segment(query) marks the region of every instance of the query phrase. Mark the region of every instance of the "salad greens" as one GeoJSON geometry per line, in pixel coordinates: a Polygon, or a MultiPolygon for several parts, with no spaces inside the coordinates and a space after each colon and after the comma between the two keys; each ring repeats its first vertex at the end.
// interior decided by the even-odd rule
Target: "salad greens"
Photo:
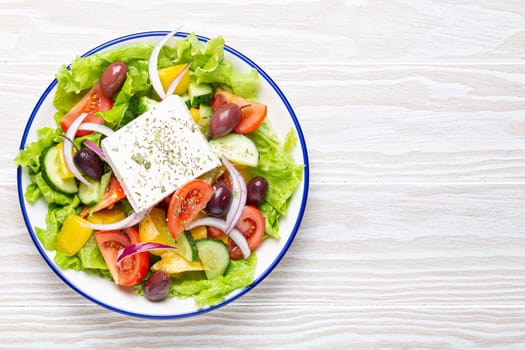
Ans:
{"type": "MultiPolygon", "coordinates": [[[[80,213],[82,207],[78,195],[69,196],[56,191],[46,183],[41,173],[40,155],[46,148],[63,141],[62,132],[59,126],[61,118],[79,102],[86,90],[90,89],[99,79],[102,73],[112,62],[123,61],[128,67],[127,77],[122,87],[114,99],[113,107],[107,111],[99,113],[110,128],[117,129],[145,111],[150,104],[156,103],[148,72],[148,60],[154,44],[139,43],[82,58],[76,57],[69,68],[62,66],[56,75],[58,83],[53,103],[57,111],[55,115],[56,127],[45,127],[38,130],[38,140],[26,144],[14,160],[17,165],[28,168],[31,181],[24,193],[27,203],[34,203],[41,197],[49,204],[46,219],[46,228],[34,228],[38,237],[45,249],[55,251],[58,234],[67,216],[80,213]]],[[[279,239],[279,218],[285,215],[289,201],[302,180],[303,166],[295,163],[291,153],[297,142],[297,135],[290,130],[283,145],[267,120],[255,132],[247,134],[259,151],[259,165],[251,170],[251,176],[263,176],[268,180],[269,188],[266,200],[260,207],[266,223],[266,236],[279,239]]],[[[206,43],[201,43],[193,33],[178,41],[173,47],[164,46],[160,52],[158,63],[159,69],[192,61],[190,77],[198,83],[207,83],[229,89],[235,94],[248,99],[255,99],[260,82],[257,71],[253,68],[247,73],[238,72],[229,61],[224,59],[224,38],[218,37],[210,40],[206,43]]],[[[248,285],[252,282],[257,261],[256,255],[252,254],[250,258],[242,260],[232,260],[225,274],[212,280],[202,279],[174,279],[169,296],[186,297],[193,296],[198,307],[217,304],[231,291],[248,285]]],[[[54,261],[60,268],[86,271],[110,278],[110,272],[92,235],[85,245],[72,257],[57,251],[54,261]]],[[[77,144],[88,138],[95,144],[100,145],[100,135],[93,134],[78,138],[77,144]]],[[[135,287],[138,294],[143,293],[144,282],[135,287]]]]}
{"type": "Polygon", "coordinates": [[[253,176],[260,176],[265,177],[269,184],[266,200],[259,208],[262,211],[265,218],[266,225],[265,234],[274,238],[279,238],[279,218],[286,214],[288,203],[295,190],[302,181],[303,165],[296,164],[291,153],[297,141],[297,135],[291,130],[287,135],[283,147],[269,123],[265,120],[261,126],[254,132],[248,135],[255,144],[259,152],[259,161],[258,166],[251,171],[253,176]]]}

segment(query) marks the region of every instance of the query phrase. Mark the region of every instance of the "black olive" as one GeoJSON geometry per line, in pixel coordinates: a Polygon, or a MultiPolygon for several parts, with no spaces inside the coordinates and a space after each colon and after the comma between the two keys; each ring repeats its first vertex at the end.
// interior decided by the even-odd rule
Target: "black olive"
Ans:
{"type": "Polygon", "coordinates": [[[103,174],[104,170],[104,166],[103,162],[97,154],[92,150],[87,148],[83,148],[74,154],[73,160],[76,166],[82,173],[91,178],[98,181],[100,180],[103,174]]]}

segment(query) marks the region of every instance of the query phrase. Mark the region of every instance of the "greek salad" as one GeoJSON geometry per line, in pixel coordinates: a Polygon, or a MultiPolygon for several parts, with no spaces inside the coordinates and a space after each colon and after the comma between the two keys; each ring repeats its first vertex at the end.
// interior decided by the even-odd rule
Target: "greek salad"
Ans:
{"type": "Polygon", "coordinates": [[[252,284],[257,260],[257,249],[265,239],[279,239],[279,222],[303,177],[303,165],[295,162],[291,152],[298,141],[293,129],[280,141],[266,116],[272,112],[257,96],[259,78],[256,69],[240,72],[224,56],[224,39],[220,36],[202,43],[193,33],[168,45],[175,31],[166,35],[155,45],[147,42],[137,43],[75,59],[69,67],[62,67],[56,75],[57,86],[53,101],[56,124],[38,129],[38,139],[26,144],[15,159],[16,164],[27,169],[31,182],[23,193],[27,203],[45,201],[48,206],[45,226],[34,229],[44,249],[55,251],[54,262],[62,269],[75,269],[110,279],[118,286],[132,289],[152,302],[158,302],[170,297],[193,297],[198,308],[219,303],[232,291],[252,284]]]}

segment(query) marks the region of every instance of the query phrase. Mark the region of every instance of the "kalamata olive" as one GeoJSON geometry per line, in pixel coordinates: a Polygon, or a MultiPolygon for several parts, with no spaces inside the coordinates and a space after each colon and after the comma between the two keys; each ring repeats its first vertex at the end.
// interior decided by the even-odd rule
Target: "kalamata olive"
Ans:
{"type": "Polygon", "coordinates": [[[170,275],[165,272],[161,271],[156,272],[152,273],[144,285],[144,294],[147,299],[151,301],[159,301],[165,298],[168,294],[170,290],[171,284],[171,279],[170,275]]]}
{"type": "Polygon", "coordinates": [[[209,215],[220,217],[224,215],[228,210],[232,202],[233,195],[231,189],[222,181],[220,181],[215,184],[215,190],[213,195],[207,204],[206,209],[209,215]]]}
{"type": "Polygon", "coordinates": [[[100,180],[103,174],[104,170],[104,165],[102,161],[96,153],[90,149],[86,148],[83,148],[76,152],[73,158],[74,163],[79,170],[87,176],[95,180],[100,180]]]}
{"type": "Polygon", "coordinates": [[[247,185],[247,205],[259,206],[263,202],[266,197],[267,192],[268,188],[268,184],[267,180],[262,177],[253,177],[247,185]]]}
{"type": "Polygon", "coordinates": [[[112,97],[117,91],[119,91],[125,81],[128,68],[126,64],[122,62],[112,62],[106,69],[102,74],[100,80],[100,86],[104,95],[108,97],[112,97]]]}
{"type": "Polygon", "coordinates": [[[240,121],[242,114],[240,107],[233,103],[228,103],[221,106],[216,110],[214,112],[210,121],[210,137],[213,138],[223,136],[231,132],[240,121]]]}

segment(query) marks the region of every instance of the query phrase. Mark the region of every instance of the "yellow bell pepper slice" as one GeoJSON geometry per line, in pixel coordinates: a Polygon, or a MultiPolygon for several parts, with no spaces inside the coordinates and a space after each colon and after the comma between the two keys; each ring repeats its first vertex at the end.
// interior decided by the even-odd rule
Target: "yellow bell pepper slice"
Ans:
{"type": "MultiPolygon", "coordinates": [[[[158,70],[159,76],[165,92],[172,81],[186,66],[186,64],[180,64],[178,65],[172,66],[158,70]]],[[[182,95],[187,92],[189,86],[190,80],[190,70],[188,69],[184,74],[179,84],[175,90],[173,94],[182,95]]]]}
{"type": "Polygon", "coordinates": [[[163,271],[169,274],[177,274],[189,271],[203,271],[204,268],[200,262],[192,262],[187,260],[174,251],[170,250],[168,251],[164,251],[161,255],[161,260],[155,263],[151,268],[152,271],[163,271]]]}
{"type": "Polygon", "coordinates": [[[196,240],[207,238],[207,231],[206,226],[197,226],[193,228],[190,231],[191,234],[193,239],[196,240]]]}
{"type": "Polygon", "coordinates": [[[64,179],[74,178],[74,174],[70,171],[66,163],[63,150],[63,142],[62,142],[58,144],[57,145],[58,162],[59,168],[59,173],[61,178],[64,179]]]}
{"type": "Polygon", "coordinates": [[[65,220],[60,232],[57,237],[57,241],[56,246],[57,250],[62,252],[68,256],[71,256],[75,254],[83,247],[90,237],[93,231],[92,229],[86,226],[89,222],[77,215],[69,215],[65,220]]]}
{"type": "Polygon", "coordinates": [[[198,108],[196,108],[192,107],[191,109],[190,107],[190,113],[194,121],[198,124],[200,119],[200,112],[198,108]]]}
{"type": "MultiPolygon", "coordinates": [[[[166,211],[160,208],[156,207],[151,210],[151,211],[139,224],[139,233],[141,242],[152,242],[164,244],[169,245],[174,245],[173,239],[169,231],[166,220],[166,211]]],[[[154,250],[156,251],[151,251],[152,254],[159,255],[165,251],[158,251],[154,250]]]]}
{"type": "Polygon", "coordinates": [[[114,208],[112,209],[105,209],[92,214],[86,218],[90,222],[96,224],[112,224],[120,221],[126,218],[125,213],[121,210],[114,208]]]}

